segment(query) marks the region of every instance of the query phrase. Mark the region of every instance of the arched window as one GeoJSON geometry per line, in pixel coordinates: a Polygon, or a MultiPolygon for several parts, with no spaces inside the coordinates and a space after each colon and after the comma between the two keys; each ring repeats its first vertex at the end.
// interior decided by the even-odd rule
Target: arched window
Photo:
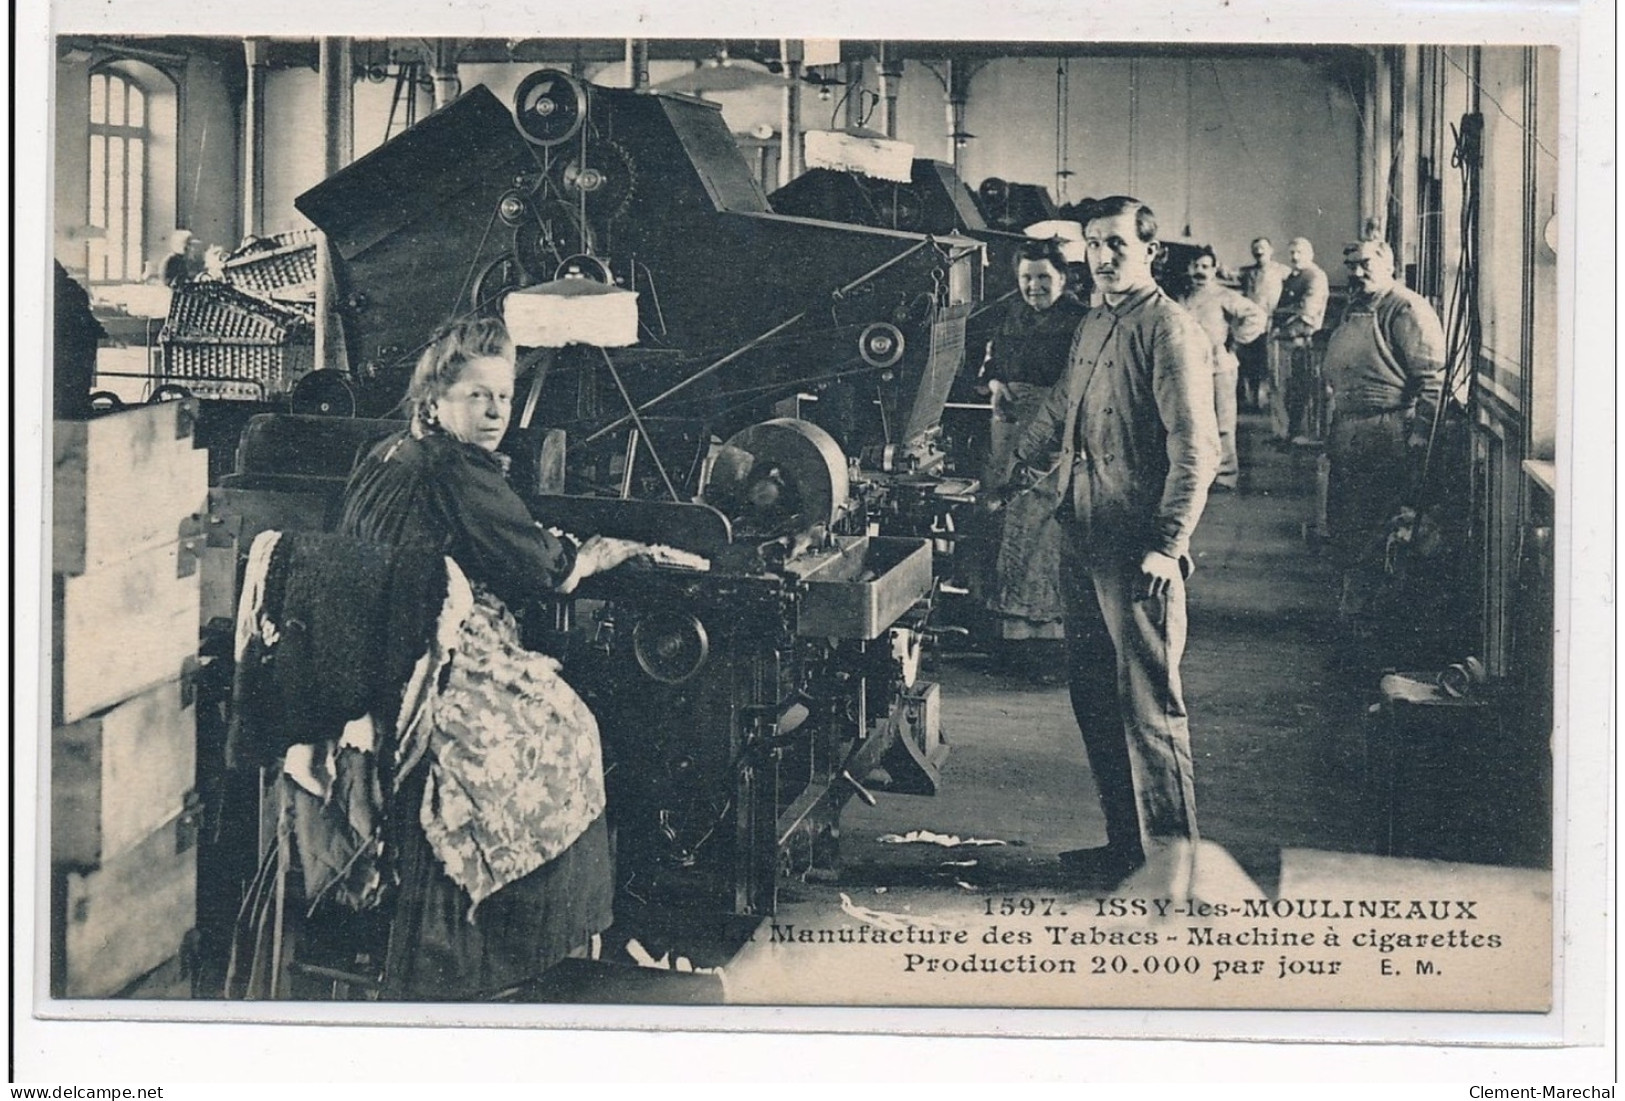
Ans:
{"type": "Polygon", "coordinates": [[[90,74],[88,225],[103,232],[87,240],[87,265],[91,282],[135,282],[143,278],[149,135],[146,93],[140,85],[119,72],[102,70],[90,74]]]}

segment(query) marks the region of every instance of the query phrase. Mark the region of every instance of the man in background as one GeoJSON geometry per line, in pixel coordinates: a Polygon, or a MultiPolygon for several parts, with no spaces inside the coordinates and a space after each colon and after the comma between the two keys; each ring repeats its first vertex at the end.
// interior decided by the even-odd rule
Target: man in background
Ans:
{"type": "Polygon", "coordinates": [[[1285,279],[1274,317],[1275,338],[1279,344],[1271,407],[1274,435],[1281,441],[1290,441],[1305,434],[1308,407],[1320,385],[1311,352],[1314,335],[1322,329],[1329,296],[1329,281],[1324,271],[1314,263],[1314,247],[1308,239],[1296,236],[1289,244],[1290,273],[1285,279]]]}
{"type": "Polygon", "coordinates": [[[1268,326],[1268,315],[1252,300],[1218,282],[1216,256],[1210,247],[1204,247],[1189,264],[1188,273],[1192,289],[1180,302],[1196,319],[1212,343],[1215,410],[1221,448],[1220,460],[1213,488],[1220,490],[1235,490],[1239,479],[1239,462],[1236,444],[1239,360],[1233,349],[1260,340],[1268,326]]]}
{"type": "Polygon", "coordinates": [[[192,256],[199,243],[189,230],[179,228],[170,233],[168,253],[158,269],[158,279],[163,285],[172,287],[189,280],[197,274],[198,267],[192,256]]]}
{"type": "Polygon", "coordinates": [[[1326,512],[1333,555],[1343,575],[1339,612],[1346,628],[1356,635],[1370,633],[1372,601],[1385,576],[1385,534],[1401,507],[1414,501],[1441,396],[1446,350],[1443,328],[1429,301],[1397,281],[1393,252],[1385,240],[1367,240],[1348,245],[1344,251],[1350,301],[1343,318],[1330,337],[1324,362],[1324,379],[1332,394],[1333,409],[1326,448],[1330,463],[1326,512]]]}
{"type": "MultiPolygon", "coordinates": [[[[1261,308],[1267,319],[1272,318],[1280,300],[1285,279],[1292,269],[1274,259],[1273,245],[1269,238],[1260,236],[1251,242],[1251,252],[1255,262],[1240,269],[1241,291],[1251,301],[1261,308]]],[[[1267,409],[1272,385],[1269,333],[1236,348],[1241,382],[1247,393],[1248,404],[1254,409],[1267,409]]]]}

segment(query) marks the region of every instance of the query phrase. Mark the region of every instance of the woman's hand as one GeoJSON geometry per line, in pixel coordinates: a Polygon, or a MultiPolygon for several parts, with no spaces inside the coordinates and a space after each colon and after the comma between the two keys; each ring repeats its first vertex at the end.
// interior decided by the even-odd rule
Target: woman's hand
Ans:
{"type": "Polygon", "coordinates": [[[594,535],[585,540],[578,548],[574,567],[559,588],[560,593],[569,593],[585,578],[614,568],[635,557],[648,556],[651,552],[647,545],[630,540],[594,535]]]}

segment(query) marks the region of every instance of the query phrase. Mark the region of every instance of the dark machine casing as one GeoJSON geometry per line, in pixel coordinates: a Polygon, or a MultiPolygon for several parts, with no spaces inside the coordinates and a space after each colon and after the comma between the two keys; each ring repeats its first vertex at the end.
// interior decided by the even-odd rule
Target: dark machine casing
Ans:
{"type": "MultiPolygon", "coordinates": [[[[640,344],[613,353],[632,399],[644,403],[785,322],[783,331],[648,411],[651,417],[696,419],[723,436],[771,413],[775,402],[799,392],[817,392],[825,401],[811,412],[850,454],[899,442],[903,429],[935,425],[946,391],[917,408],[939,306],[973,303],[980,295],[981,249],[970,238],[946,235],[928,244],[920,235],[775,214],[713,103],[688,98],[591,87],[581,136],[554,147],[533,147],[520,134],[508,109],[483,87],[478,87],[300,197],[295,204],[335,242],[347,351],[360,387],[359,413],[382,416],[399,401],[418,350],[439,321],[474,308],[473,287],[493,264],[510,263],[521,286],[553,278],[552,264],[585,252],[605,260],[617,284],[639,293],[640,344]],[[904,358],[892,371],[868,370],[857,356],[857,333],[876,320],[898,325],[907,340],[904,358]],[[516,227],[496,217],[500,199],[516,190],[526,194],[530,214],[516,227]],[[565,182],[583,164],[603,173],[604,190],[582,196],[565,182]]],[[[571,429],[576,442],[624,414],[624,404],[589,358],[566,349],[560,367],[588,375],[558,382],[559,399],[545,402],[537,423],[571,429]]]]}
{"type": "MultiPolygon", "coordinates": [[[[961,362],[965,319],[980,294],[984,248],[970,237],[850,225],[774,213],[714,103],[589,86],[581,131],[550,145],[532,145],[490,91],[478,87],[296,200],[334,243],[346,341],[364,415],[379,416],[399,402],[417,351],[441,319],[480,308],[482,276],[501,270],[520,288],[556,278],[554,267],[583,255],[604,263],[616,285],[638,293],[639,344],[623,349],[572,347],[528,354],[548,366],[534,427],[566,428],[571,468],[639,460],[651,440],[670,455],[671,440],[730,436],[779,412],[788,397],[835,438],[830,473],[846,483],[847,456],[897,452],[937,431],[948,388],[961,362]],[[901,354],[881,367],[863,359],[858,335],[880,323],[896,327],[901,354]],[[620,385],[643,410],[644,440],[632,440],[620,385]]],[[[629,496],[531,494],[534,515],[583,537],[604,534],[655,542],[706,557],[712,568],[698,574],[630,566],[593,579],[526,626],[533,645],[564,657],[566,674],[599,716],[621,849],[622,905],[647,904],[653,912],[771,913],[780,872],[833,866],[842,806],[880,791],[933,794],[946,748],[936,724],[936,688],[912,678],[931,587],[931,544],[923,538],[872,538],[862,509],[812,520],[783,538],[736,528],[714,507],[693,501],[702,487],[683,465],[670,461],[682,501],[628,477],[629,496]],[[701,653],[692,670],[665,669],[701,653]]],[[[255,438],[275,477],[286,440],[264,427],[255,438]]],[[[326,484],[331,495],[356,442],[332,449],[326,484]]]]}
{"type": "Polygon", "coordinates": [[[358,414],[365,417],[387,416],[403,396],[410,371],[436,325],[466,305],[475,275],[510,249],[508,234],[494,216],[498,200],[521,174],[536,171],[532,149],[515,127],[509,109],[480,85],[297,198],[294,206],[326,233],[333,254],[349,367],[359,384],[358,414]]]}

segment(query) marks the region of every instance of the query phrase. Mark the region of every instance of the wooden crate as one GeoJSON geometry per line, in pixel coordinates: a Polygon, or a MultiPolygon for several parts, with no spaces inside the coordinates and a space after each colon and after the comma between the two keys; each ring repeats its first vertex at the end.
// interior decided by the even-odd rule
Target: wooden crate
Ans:
{"type": "Polygon", "coordinates": [[[113,996],[178,955],[196,919],[198,809],[194,804],[159,827],[133,848],[88,873],[53,868],[52,961],[52,991],[54,997],[93,998],[113,996]]]}
{"type": "Polygon", "coordinates": [[[199,645],[200,588],[196,557],[204,538],[199,534],[151,548],[81,576],[53,575],[53,724],[61,725],[77,721],[178,676],[199,645]]]}
{"type": "Polygon", "coordinates": [[[212,621],[221,620],[235,626],[240,582],[238,544],[233,541],[216,543],[211,541],[203,548],[200,560],[200,628],[207,628],[212,621]]]}
{"type": "Polygon", "coordinates": [[[53,572],[76,577],[157,544],[173,542],[184,519],[203,510],[208,487],[207,452],[193,447],[192,432],[196,409],[190,402],[168,402],[129,409],[86,421],[57,421],[53,433],[53,572]]]}
{"type": "Polygon", "coordinates": [[[51,851],[54,864],[94,869],[128,851],[181,811],[194,782],[196,767],[196,729],[191,680],[189,676],[166,682],[94,716],[53,729],[51,748],[51,851]]]}

